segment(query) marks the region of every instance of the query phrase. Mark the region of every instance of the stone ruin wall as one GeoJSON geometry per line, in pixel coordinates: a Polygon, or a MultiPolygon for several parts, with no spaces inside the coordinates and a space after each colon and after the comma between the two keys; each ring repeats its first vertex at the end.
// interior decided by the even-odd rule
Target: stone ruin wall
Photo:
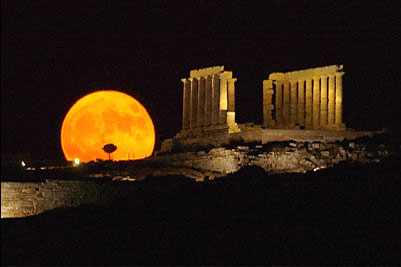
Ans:
{"type": "Polygon", "coordinates": [[[288,146],[282,147],[280,144],[276,143],[254,145],[253,147],[246,145],[233,148],[216,148],[212,149],[208,152],[203,151],[161,155],[151,160],[163,162],[168,165],[192,168],[202,171],[210,176],[222,176],[236,171],[245,166],[259,166],[269,173],[302,173],[318,169],[322,169],[335,166],[341,162],[358,162],[362,163],[379,162],[390,154],[383,145],[368,149],[365,145],[357,144],[351,141],[346,145],[341,145],[337,143],[305,142],[300,142],[290,141],[288,146]]]}
{"type": "Polygon", "coordinates": [[[161,150],[155,154],[173,152],[175,143],[178,143],[183,146],[189,146],[194,144],[198,144],[204,146],[211,145],[218,147],[227,144],[232,140],[242,140],[246,142],[260,142],[264,144],[271,142],[289,141],[290,140],[302,142],[311,142],[315,141],[328,142],[342,141],[344,139],[351,140],[365,136],[373,136],[373,132],[365,131],[367,132],[357,131],[339,131],[317,130],[307,130],[285,129],[264,129],[257,125],[248,126],[245,124],[238,124],[238,128],[242,131],[229,134],[222,134],[206,135],[201,138],[196,137],[190,138],[178,138],[168,139],[163,142],[161,150]]]}
{"type": "Polygon", "coordinates": [[[35,215],[61,207],[75,207],[86,204],[90,204],[105,205],[115,197],[122,196],[128,193],[130,189],[129,185],[116,183],[112,184],[102,183],[94,181],[54,180],[46,180],[43,182],[1,182],[1,218],[8,218],[25,217],[35,215]]]}

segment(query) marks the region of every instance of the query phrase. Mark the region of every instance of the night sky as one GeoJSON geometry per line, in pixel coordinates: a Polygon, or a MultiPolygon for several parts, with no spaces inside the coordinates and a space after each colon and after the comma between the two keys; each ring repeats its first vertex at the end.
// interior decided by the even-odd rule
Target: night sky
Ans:
{"type": "Polygon", "coordinates": [[[63,159],[60,141],[60,132],[63,119],[71,106],[82,96],[100,89],[115,89],[130,94],[142,103],[152,117],[156,129],[157,149],[162,140],[173,136],[181,129],[182,105],[182,78],[188,77],[191,69],[222,65],[238,79],[236,86],[236,121],[262,123],[262,82],[271,72],[281,72],[337,64],[344,64],[343,88],[344,120],[348,126],[358,129],[400,128],[400,78],[399,74],[400,58],[400,17],[396,1],[362,1],[358,2],[340,1],[298,1],[294,4],[285,4],[281,1],[226,1],[213,1],[183,2],[169,1],[145,3],[133,1],[57,1],[53,2],[31,1],[1,1],[2,28],[1,73],[1,154],[28,154],[37,159],[63,159]]]}

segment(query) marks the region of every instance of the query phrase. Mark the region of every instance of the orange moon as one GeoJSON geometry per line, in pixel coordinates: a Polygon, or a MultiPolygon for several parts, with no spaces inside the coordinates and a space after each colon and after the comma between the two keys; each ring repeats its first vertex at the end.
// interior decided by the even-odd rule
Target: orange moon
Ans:
{"type": "Polygon", "coordinates": [[[66,159],[71,161],[77,158],[82,162],[87,162],[98,159],[107,160],[109,155],[102,148],[107,144],[114,144],[118,149],[111,154],[112,160],[125,160],[142,159],[152,155],[155,143],[155,131],[152,119],[141,103],[131,96],[118,91],[105,90],[95,92],[87,95],[78,100],[71,108],[64,119],[61,131],[61,141],[62,149],[66,159]]]}

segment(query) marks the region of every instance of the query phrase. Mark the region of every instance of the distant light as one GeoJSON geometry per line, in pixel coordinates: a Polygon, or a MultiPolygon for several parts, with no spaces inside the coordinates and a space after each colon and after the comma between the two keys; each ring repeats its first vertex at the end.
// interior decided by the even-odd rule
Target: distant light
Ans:
{"type": "Polygon", "coordinates": [[[24,161],[21,161],[22,168],[23,167],[27,166],[26,165],[24,161]]]}
{"type": "Polygon", "coordinates": [[[321,168],[317,167],[312,170],[315,172],[318,170],[321,170],[319,169],[321,168]]]}
{"type": "Polygon", "coordinates": [[[80,164],[80,160],[77,158],[75,158],[74,161],[74,165],[79,165],[80,164]]]}

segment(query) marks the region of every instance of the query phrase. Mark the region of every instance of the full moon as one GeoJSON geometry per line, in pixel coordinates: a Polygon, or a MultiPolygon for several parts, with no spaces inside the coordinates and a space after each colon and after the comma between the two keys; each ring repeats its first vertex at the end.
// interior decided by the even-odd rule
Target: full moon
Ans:
{"type": "Polygon", "coordinates": [[[78,100],[70,109],[64,119],[61,131],[61,141],[62,149],[66,159],[70,161],[78,159],[82,162],[87,162],[98,159],[107,160],[109,155],[102,148],[107,144],[113,144],[118,148],[111,155],[112,160],[127,160],[142,159],[150,156],[153,152],[155,141],[155,132],[153,122],[150,116],[141,103],[131,96],[118,91],[105,90],[95,92],[87,95],[78,100]]]}

